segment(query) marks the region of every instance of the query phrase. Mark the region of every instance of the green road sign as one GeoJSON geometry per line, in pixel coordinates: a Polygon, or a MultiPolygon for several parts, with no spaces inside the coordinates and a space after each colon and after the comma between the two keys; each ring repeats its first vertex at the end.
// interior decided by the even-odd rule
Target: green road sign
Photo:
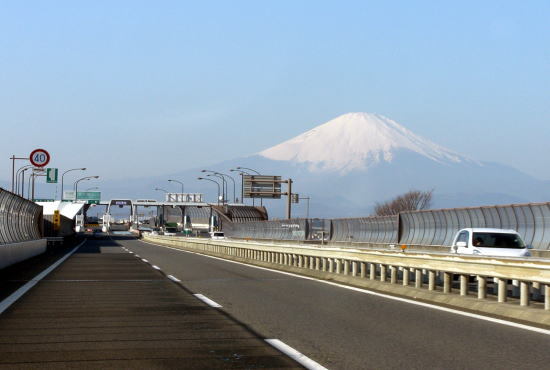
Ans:
{"type": "MultiPolygon", "coordinates": [[[[99,204],[99,203],[101,199],[101,192],[80,192],[80,190],[76,196],[76,200],[81,201],[85,201],[89,202],[93,201],[93,203],[87,203],[90,204],[99,204]]],[[[63,199],[69,201],[75,201],[75,192],[73,191],[64,191],[63,194],[63,199]]]]}
{"type": "Polygon", "coordinates": [[[91,192],[80,192],[80,190],[77,194],[77,200],[95,200],[100,201],[101,197],[101,192],[95,192],[89,191],[91,192]]]}
{"type": "Polygon", "coordinates": [[[53,202],[56,200],[52,199],[33,199],[34,202],[53,202]]]}
{"type": "Polygon", "coordinates": [[[47,183],[57,183],[58,181],[58,169],[56,168],[47,168],[46,179],[47,179],[47,183]]]}

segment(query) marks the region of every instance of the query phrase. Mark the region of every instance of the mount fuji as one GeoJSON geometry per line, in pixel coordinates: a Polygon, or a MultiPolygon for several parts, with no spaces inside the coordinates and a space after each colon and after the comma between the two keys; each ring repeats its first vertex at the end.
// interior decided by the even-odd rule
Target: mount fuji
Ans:
{"type": "MultiPolygon", "coordinates": [[[[506,165],[478,161],[445,148],[415,134],[395,121],[377,114],[365,113],[347,113],[284,142],[247,157],[228,160],[207,168],[224,173],[238,166],[255,169],[266,175],[279,175],[283,178],[293,178],[293,191],[311,199],[310,217],[348,217],[369,216],[376,202],[383,202],[412,189],[425,190],[434,189],[433,207],[442,208],[547,201],[550,197],[550,183],[536,179],[506,165]]],[[[282,217],[284,213],[284,200],[264,200],[272,217],[282,217]]],[[[194,180],[200,172],[196,169],[169,175],[186,180],[194,180]]],[[[295,217],[305,217],[305,208],[302,203],[295,206],[295,217]]],[[[210,199],[215,199],[215,195],[206,192],[210,187],[203,182],[196,192],[205,192],[210,199]]],[[[149,194],[152,186],[159,179],[147,179],[146,185],[149,194]]],[[[237,197],[240,197],[239,185],[237,181],[237,197]]]]}

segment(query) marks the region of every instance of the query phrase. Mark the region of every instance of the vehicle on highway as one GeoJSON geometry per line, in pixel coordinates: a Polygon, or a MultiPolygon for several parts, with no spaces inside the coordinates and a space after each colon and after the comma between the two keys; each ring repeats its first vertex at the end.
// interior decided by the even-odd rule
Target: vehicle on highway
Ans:
{"type": "Polygon", "coordinates": [[[510,229],[482,228],[467,228],[457,231],[450,251],[458,254],[497,256],[518,257],[530,256],[530,248],[526,245],[517,231],[510,229]]]}
{"type": "Polygon", "coordinates": [[[149,233],[152,235],[160,235],[161,233],[161,232],[160,228],[153,228],[151,232],[149,233]]]}
{"type": "Polygon", "coordinates": [[[224,232],[216,231],[214,232],[210,232],[210,235],[211,239],[225,239],[225,237],[224,232]]]}
{"type": "Polygon", "coordinates": [[[176,236],[177,234],[177,228],[173,227],[166,227],[163,234],[166,236],[176,236]]]}

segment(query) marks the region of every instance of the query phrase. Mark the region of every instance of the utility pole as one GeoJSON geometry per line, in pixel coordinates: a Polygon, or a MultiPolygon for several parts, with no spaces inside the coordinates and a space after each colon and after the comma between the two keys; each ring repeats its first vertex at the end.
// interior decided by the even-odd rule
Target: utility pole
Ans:
{"type": "Polygon", "coordinates": [[[292,186],[292,179],[288,179],[287,181],[288,185],[287,198],[287,219],[291,219],[291,210],[292,186]]]}

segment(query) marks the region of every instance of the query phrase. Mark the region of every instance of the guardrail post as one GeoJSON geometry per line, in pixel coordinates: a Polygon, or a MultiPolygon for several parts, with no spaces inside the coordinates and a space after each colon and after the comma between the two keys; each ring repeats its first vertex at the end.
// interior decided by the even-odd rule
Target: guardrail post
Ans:
{"type": "Polygon", "coordinates": [[[352,261],[351,264],[352,270],[351,268],[352,272],[352,276],[357,276],[357,263],[356,261],[352,261]]]}
{"type": "Polygon", "coordinates": [[[361,278],[365,278],[366,276],[366,263],[362,262],[360,262],[360,276],[361,278]]]}
{"type": "Polygon", "coordinates": [[[380,280],[381,282],[385,282],[386,280],[387,270],[387,266],[383,264],[380,264],[380,280]]]}
{"type": "Polygon", "coordinates": [[[520,284],[520,306],[528,306],[529,304],[529,283],[525,281],[521,281],[520,284]]]}
{"type": "Polygon", "coordinates": [[[422,278],[422,269],[417,269],[419,268],[415,269],[415,288],[422,288],[423,284],[422,278]]]}
{"type": "Polygon", "coordinates": [[[344,259],[342,262],[343,262],[343,265],[344,275],[349,275],[349,261],[344,259]]]}
{"type": "Polygon", "coordinates": [[[335,265],[336,273],[339,274],[341,273],[341,262],[339,258],[336,258],[335,261],[335,265]]]}
{"type": "Polygon", "coordinates": [[[507,281],[506,279],[498,278],[498,302],[501,303],[506,302],[507,298],[507,281]]]}
{"type": "Polygon", "coordinates": [[[392,284],[396,284],[397,282],[397,276],[398,268],[395,266],[390,266],[390,283],[392,284]]]}
{"type": "Polygon", "coordinates": [[[371,280],[375,280],[376,278],[376,265],[373,263],[369,263],[369,279],[371,280]]]}
{"type": "Polygon", "coordinates": [[[428,290],[432,291],[435,290],[435,284],[436,276],[436,272],[432,270],[429,270],[428,273],[429,278],[428,285],[428,290]]]}
{"type": "Polygon", "coordinates": [[[322,266],[322,271],[326,272],[328,267],[327,264],[328,266],[328,259],[324,257],[321,258],[322,266]]]}
{"type": "Polygon", "coordinates": [[[332,273],[334,272],[334,260],[332,258],[328,258],[328,260],[329,272],[332,273]]]}
{"type": "Polygon", "coordinates": [[[303,265],[303,258],[305,258],[301,255],[298,255],[298,266],[299,268],[303,267],[304,263],[303,265]]]}
{"type": "Polygon", "coordinates": [[[477,276],[478,284],[478,299],[486,299],[487,293],[487,278],[484,276],[477,276]]]}
{"type": "Polygon", "coordinates": [[[316,261],[318,258],[311,256],[309,257],[310,261],[310,269],[316,269],[316,261]]]}
{"type": "Polygon", "coordinates": [[[404,267],[403,270],[403,279],[402,284],[403,286],[407,286],[409,285],[410,275],[410,269],[406,267],[404,267]]]}
{"type": "Polygon", "coordinates": [[[320,257],[316,257],[315,260],[315,270],[319,270],[321,269],[320,265],[321,267],[321,259],[320,257]]]}
{"type": "Polygon", "coordinates": [[[462,296],[466,296],[468,293],[468,284],[469,276],[467,275],[461,274],[460,277],[460,295],[462,296]]]}
{"type": "Polygon", "coordinates": [[[452,283],[451,285],[453,273],[445,272],[443,274],[443,293],[451,293],[452,287],[452,283]]]}
{"type": "Polygon", "coordinates": [[[550,286],[549,284],[545,284],[544,287],[544,294],[545,304],[544,306],[545,310],[550,310],[550,286]]]}

